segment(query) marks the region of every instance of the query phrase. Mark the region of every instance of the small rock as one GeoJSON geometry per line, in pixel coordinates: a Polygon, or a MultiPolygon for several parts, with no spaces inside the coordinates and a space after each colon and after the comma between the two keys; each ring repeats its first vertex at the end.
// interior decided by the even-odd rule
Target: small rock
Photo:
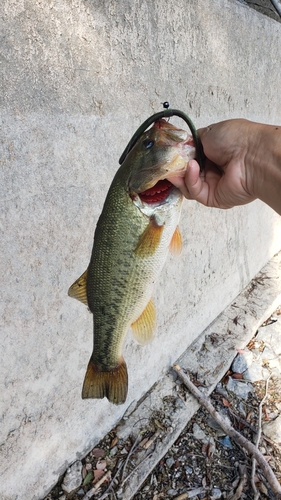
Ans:
{"type": "Polygon", "coordinates": [[[261,364],[254,362],[244,373],[244,379],[251,382],[256,382],[261,380],[265,380],[267,379],[269,375],[269,371],[265,368],[263,368],[261,364]]]}
{"type": "Polygon", "coordinates": [[[200,440],[201,441],[205,444],[210,445],[208,444],[213,444],[215,450],[215,441],[213,437],[211,436],[206,435],[204,431],[201,429],[199,425],[195,423],[193,426],[193,434],[195,438],[200,440]]]}
{"type": "Polygon", "coordinates": [[[171,457],[172,458],[168,458],[166,461],[166,463],[169,468],[173,466],[175,462],[175,460],[171,457]]]}
{"type": "Polygon", "coordinates": [[[239,411],[242,416],[246,418],[247,414],[246,413],[244,402],[243,404],[242,400],[239,404],[239,411]]]}
{"type": "Polygon", "coordinates": [[[118,447],[116,446],[114,446],[110,451],[110,455],[111,457],[116,455],[118,451],[118,447]]]}
{"type": "Polygon", "coordinates": [[[195,438],[200,440],[204,442],[208,442],[208,438],[204,432],[196,422],[193,426],[193,434],[195,438]]]}
{"type": "Polygon", "coordinates": [[[245,350],[243,354],[242,353],[237,355],[232,364],[231,368],[233,372],[238,373],[242,373],[252,364],[253,358],[253,354],[250,350],[245,350]]]}
{"type": "Polygon", "coordinates": [[[228,394],[226,390],[222,384],[220,383],[218,383],[216,387],[216,392],[226,398],[228,397],[228,394]]]}
{"type": "Polygon", "coordinates": [[[266,347],[269,346],[273,348],[276,355],[281,354],[281,322],[280,315],[278,321],[275,322],[260,329],[258,336],[261,340],[265,343],[266,347]]]}
{"type": "Polygon", "coordinates": [[[250,384],[233,379],[229,377],[227,385],[227,390],[233,393],[238,397],[243,399],[247,399],[249,394],[249,393],[253,392],[253,386],[250,384]]]}
{"type": "Polygon", "coordinates": [[[173,489],[169,489],[167,492],[167,494],[173,496],[175,496],[179,493],[177,491],[173,489]]]}
{"type": "MultiPolygon", "coordinates": [[[[209,417],[207,421],[208,425],[213,429],[216,431],[217,436],[225,436],[226,432],[224,431],[223,430],[216,420],[212,417],[209,417]]],[[[220,416],[230,425],[231,425],[231,421],[228,416],[223,412],[219,412],[220,416]]]]}
{"type": "Polygon", "coordinates": [[[263,431],[266,436],[272,440],[277,443],[281,443],[281,415],[280,415],[274,420],[269,422],[265,422],[262,426],[263,431]]]}
{"type": "Polygon", "coordinates": [[[226,436],[222,439],[218,441],[225,447],[231,449],[233,449],[233,447],[230,439],[229,436],[226,436]]]}
{"type": "Polygon", "coordinates": [[[191,467],[187,466],[185,466],[185,471],[187,475],[190,474],[194,473],[193,472],[193,469],[191,467]]]}
{"type": "Polygon", "coordinates": [[[262,358],[264,362],[268,363],[270,369],[275,371],[276,375],[279,376],[281,371],[280,356],[274,352],[274,350],[269,347],[266,346],[262,354],[262,358]]]}
{"type": "Polygon", "coordinates": [[[65,492],[69,493],[80,486],[82,481],[82,462],[80,461],[75,461],[67,470],[62,484],[62,488],[65,492]]]}
{"type": "Polygon", "coordinates": [[[222,497],[222,493],[220,489],[218,488],[213,488],[211,491],[210,499],[211,498],[213,500],[220,499],[222,497]]]}

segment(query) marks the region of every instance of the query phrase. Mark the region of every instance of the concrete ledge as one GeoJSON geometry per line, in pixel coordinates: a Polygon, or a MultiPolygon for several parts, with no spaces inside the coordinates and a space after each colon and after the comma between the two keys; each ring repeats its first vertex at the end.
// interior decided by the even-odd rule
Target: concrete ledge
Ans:
{"type": "MultiPolygon", "coordinates": [[[[206,392],[210,394],[228,369],[237,353],[237,349],[244,348],[254,335],[259,326],[271,315],[281,302],[281,252],[274,257],[224,311],[179,358],[177,362],[182,368],[197,374],[197,379],[207,387],[206,392]]],[[[173,444],[199,407],[199,405],[193,396],[189,395],[185,401],[180,394],[180,385],[172,371],[166,374],[152,389],[131,413],[129,407],[118,427],[117,435],[124,440],[130,436],[138,437],[147,423],[160,413],[164,418],[168,415],[171,422],[168,430],[157,434],[157,440],[154,449],[139,454],[136,459],[135,470],[131,473],[129,481],[124,486],[122,499],[129,500],[134,496],[152,470],[173,444]]]]}

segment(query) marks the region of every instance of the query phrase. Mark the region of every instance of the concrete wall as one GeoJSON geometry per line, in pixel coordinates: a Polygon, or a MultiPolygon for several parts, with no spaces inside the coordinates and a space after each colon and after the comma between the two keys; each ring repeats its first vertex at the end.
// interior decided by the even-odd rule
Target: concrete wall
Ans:
{"type": "Polygon", "coordinates": [[[118,158],[134,131],[145,118],[162,108],[161,102],[168,99],[172,106],[188,112],[198,127],[224,118],[241,116],[259,121],[280,124],[281,107],[280,92],[281,26],[234,0],[177,0],[172,2],[160,0],[115,1],[85,0],[17,0],[4,0],[1,4],[1,230],[1,342],[2,346],[1,379],[1,474],[0,497],[6,500],[33,500],[42,498],[69,464],[86,453],[118,420],[131,402],[140,398],[192,341],[226,306],[281,246],[281,220],[272,210],[258,202],[226,212],[207,209],[193,202],[185,201],[181,223],[184,245],[182,257],[169,258],[155,291],[159,328],[153,344],[143,348],[136,346],[129,333],[124,351],[129,371],[129,394],[125,405],[116,408],[105,401],[81,401],[81,388],[92,345],[92,317],[83,305],[67,297],[68,286],[87,268],[95,226],[109,185],[118,165],[118,158]]]}

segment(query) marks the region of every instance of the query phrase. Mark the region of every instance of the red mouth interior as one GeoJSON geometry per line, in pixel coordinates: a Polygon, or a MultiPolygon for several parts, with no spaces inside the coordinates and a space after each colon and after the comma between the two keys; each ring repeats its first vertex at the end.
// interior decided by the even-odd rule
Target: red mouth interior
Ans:
{"type": "Polygon", "coordinates": [[[157,182],[157,184],[151,188],[141,193],[139,193],[139,196],[142,201],[146,203],[154,203],[159,202],[165,199],[173,188],[173,185],[166,179],[157,182]]]}

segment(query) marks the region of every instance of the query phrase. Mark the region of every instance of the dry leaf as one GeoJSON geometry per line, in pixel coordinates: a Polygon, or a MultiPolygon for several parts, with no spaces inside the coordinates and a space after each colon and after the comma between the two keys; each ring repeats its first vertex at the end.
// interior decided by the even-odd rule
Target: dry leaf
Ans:
{"type": "Polygon", "coordinates": [[[86,479],[84,478],[86,477],[88,472],[86,467],[87,466],[83,465],[82,472],[82,479],[86,479]]]}
{"type": "Polygon", "coordinates": [[[98,461],[96,465],[96,469],[99,470],[103,470],[105,469],[107,465],[106,460],[98,460],[98,461]]]}
{"type": "Polygon", "coordinates": [[[94,457],[99,458],[103,458],[105,455],[105,451],[102,449],[98,448],[94,448],[91,453],[94,457]]]}
{"type": "Polygon", "coordinates": [[[208,487],[207,486],[207,481],[206,477],[203,477],[202,482],[203,489],[204,488],[208,487]]]}
{"type": "Polygon", "coordinates": [[[250,420],[254,417],[254,413],[252,410],[247,414],[246,419],[246,421],[248,422],[252,421],[250,420]]]}
{"type": "Polygon", "coordinates": [[[208,458],[212,458],[213,455],[215,451],[215,445],[213,443],[209,443],[207,453],[208,458]]]}
{"type": "Polygon", "coordinates": [[[231,405],[229,401],[224,398],[222,398],[222,402],[225,407],[231,407],[231,405]]]}
{"type": "Polygon", "coordinates": [[[271,420],[270,415],[270,410],[268,409],[266,405],[265,406],[264,404],[263,409],[265,416],[265,420],[269,421],[271,420]]]}
{"type": "Polygon", "coordinates": [[[119,439],[117,436],[115,436],[110,445],[110,448],[112,448],[118,443],[119,439]]]}
{"type": "Polygon", "coordinates": [[[241,373],[233,373],[232,376],[233,379],[243,379],[243,374],[241,373]]]}
{"type": "Polygon", "coordinates": [[[160,423],[157,419],[154,419],[154,422],[156,426],[162,430],[166,430],[165,429],[160,423]]]}
{"type": "Polygon", "coordinates": [[[95,483],[104,476],[105,472],[104,470],[95,470],[93,471],[94,475],[94,479],[93,483],[95,483]]]}
{"type": "Polygon", "coordinates": [[[206,443],[204,443],[202,447],[202,453],[207,454],[207,452],[208,444],[206,443]]]}
{"type": "Polygon", "coordinates": [[[260,481],[257,484],[257,486],[261,493],[266,494],[264,495],[268,496],[268,491],[265,485],[260,481]]]}
{"type": "Polygon", "coordinates": [[[253,349],[255,346],[255,340],[254,339],[250,341],[247,347],[248,347],[249,350],[253,349]]]}
{"type": "Polygon", "coordinates": [[[94,475],[93,471],[90,471],[86,476],[83,482],[83,486],[85,486],[91,482],[94,477],[94,475]]]}

